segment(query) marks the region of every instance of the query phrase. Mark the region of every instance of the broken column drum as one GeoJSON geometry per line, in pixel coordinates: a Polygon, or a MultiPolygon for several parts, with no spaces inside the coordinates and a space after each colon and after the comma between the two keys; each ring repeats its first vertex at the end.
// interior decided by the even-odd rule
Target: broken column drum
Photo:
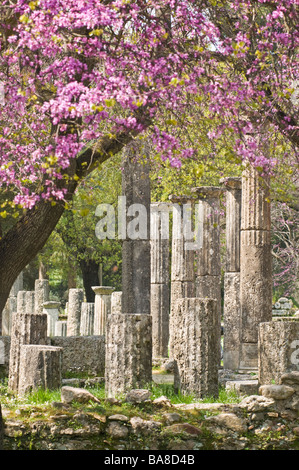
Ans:
{"type": "Polygon", "coordinates": [[[67,329],[67,336],[80,336],[81,309],[81,305],[84,299],[84,293],[83,289],[78,288],[69,288],[68,306],[67,329]]]}

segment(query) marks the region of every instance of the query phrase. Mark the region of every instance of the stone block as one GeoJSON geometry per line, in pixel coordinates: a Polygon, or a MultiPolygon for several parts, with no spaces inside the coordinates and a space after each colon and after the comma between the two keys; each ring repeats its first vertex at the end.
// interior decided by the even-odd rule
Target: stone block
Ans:
{"type": "Polygon", "coordinates": [[[259,385],[258,380],[239,380],[234,381],[227,381],[226,384],[226,389],[228,390],[232,390],[236,392],[241,395],[257,395],[258,393],[259,385]]]}
{"type": "Polygon", "coordinates": [[[45,389],[54,390],[61,387],[61,370],[62,348],[42,345],[22,345],[20,349],[20,368],[18,390],[19,395],[24,395],[27,393],[40,388],[45,389]]]}
{"type": "Polygon", "coordinates": [[[259,381],[261,385],[274,383],[279,384],[282,376],[287,373],[299,371],[299,323],[290,321],[283,321],[279,322],[264,322],[259,325],[258,357],[259,373],[259,381]]]}
{"type": "Polygon", "coordinates": [[[105,376],[106,396],[113,397],[126,392],[132,389],[142,388],[152,381],[152,319],[151,315],[141,314],[112,314],[107,318],[106,341],[106,359],[105,376]]]}

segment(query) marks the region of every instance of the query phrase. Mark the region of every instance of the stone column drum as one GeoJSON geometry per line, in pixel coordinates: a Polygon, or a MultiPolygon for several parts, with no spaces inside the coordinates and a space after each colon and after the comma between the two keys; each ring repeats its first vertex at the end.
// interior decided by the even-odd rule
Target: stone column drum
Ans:
{"type": "Polygon", "coordinates": [[[173,213],[172,224],[171,259],[171,289],[170,302],[169,339],[169,351],[170,357],[173,357],[173,345],[176,341],[175,336],[177,332],[177,325],[173,321],[172,315],[173,307],[178,299],[182,298],[195,296],[195,282],[194,259],[194,250],[187,249],[187,244],[192,241],[186,237],[184,218],[186,215],[185,209],[193,209],[194,198],[191,196],[181,196],[171,195],[169,198],[173,204],[172,215],[173,213]]]}
{"type": "Polygon", "coordinates": [[[220,347],[219,340],[219,336],[216,329],[218,322],[217,301],[212,299],[186,298],[184,299],[178,299],[172,307],[172,315],[177,327],[177,331],[173,351],[173,357],[176,362],[175,371],[175,389],[188,394],[193,394],[199,398],[218,395],[218,368],[219,366],[217,353],[220,347]]]}
{"type": "Polygon", "coordinates": [[[152,381],[152,319],[151,315],[137,314],[112,314],[107,317],[106,351],[105,384],[106,396],[113,397],[135,388],[143,388],[152,381]]]}
{"type": "Polygon", "coordinates": [[[67,336],[79,336],[80,334],[81,308],[81,305],[84,299],[84,293],[83,289],[71,288],[69,291],[68,306],[67,329],[67,336]]]}
{"type": "Polygon", "coordinates": [[[43,306],[45,302],[49,301],[49,293],[50,291],[49,280],[45,279],[39,279],[35,280],[35,313],[39,314],[43,313],[43,306]]]}
{"type": "Polygon", "coordinates": [[[11,390],[18,391],[19,379],[20,347],[24,344],[47,344],[47,314],[34,314],[14,312],[13,317],[9,366],[9,380],[8,385],[11,390]]]}
{"type": "Polygon", "coordinates": [[[24,396],[27,393],[40,388],[52,390],[59,389],[61,385],[62,354],[63,348],[45,345],[22,345],[20,349],[20,371],[18,392],[20,396],[24,396]]]}
{"type": "Polygon", "coordinates": [[[220,245],[220,197],[223,192],[223,188],[211,186],[204,186],[200,187],[192,188],[192,191],[196,196],[198,200],[198,213],[199,223],[202,224],[202,241],[201,246],[196,253],[196,277],[195,281],[196,291],[196,297],[201,298],[211,298],[217,300],[217,322],[216,327],[219,340],[219,349],[218,353],[219,367],[221,360],[221,346],[220,342],[221,336],[221,268],[220,245]]]}
{"type": "Polygon", "coordinates": [[[257,170],[248,165],[245,169],[242,176],[242,200],[241,223],[240,268],[240,292],[241,314],[241,354],[240,369],[258,368],[258,325],[262,322],[272,321],[272,266],[271,243],[271,232],[269,179],[261,177],[257,170]]]}
{"type": "Polygon", "coordinates": [[[49,301],[44,303],[43,307],[44,309],[44,313],[48,314],[47,315],[48,321],[47,333],[49,337],[51,337],[55,336],[55,330],[56,324],[59,318],[59,308],[61,304],[60,302],[54,301],[49,301]]]}
{"type": "Polygon", "coordinates": [[[106,327],[107,316],[111,314],[111,297],[113,290],[114,292],[114,287],[106,286],[94,286],[92,288],[95,293],[94,321],[94,335],[105,335],[106,327]]]}
{"type": "Polygon", "coordinates": [[[111,313],[122,313],[122,291],[114,291],[111,296],[111,313]]]}
{"type": "Polygon", "coordinates": [[[95,308],[95,304],[90,302],[82,302],[81,309],[81,314],[80,335],[83,336],[89,336],[94,334],[94,322],[95,308]]]}
{"type": "Polygon", "coordinates": [[[153,358],[168,357],[169,329],[170,301],[170,272],[169,227],[169,212],[171,208],[171,204],[167,203],[152,203],[151,206],[151,308],[153,335],[153,358]]]}
{"type": "Polygon", "coordinates": [[[241,195],[242,181],[240,177],[228,177],[220,180],[226,190],[226,261],[224,279],[224,297],[223,320],[224,327],[223,350],[223,365],[224,369],[235,370],[239,369],[240,359],[241,324],[240,289],[240,240],[241,218],[241,195]]]}
{"type": "Polygon", "coordinates": [[[150,184],[148,158],[149,154],[149,147],[147,143],[137,140],[126,146],[123,155],[122,193],[125,198],[124,213],[118,215],[122,220],[122,235],[123,239],[122,250],[122,314],[113,313],[107,317],[106,342],[105,388],[107,396],[114,396],[132,388],[138,388],[152,381],[152,319],[150,313],[150,290],[151,284],[150,261],[150,234],[149,230],[150,212],[150,184]],[[138,228],[134,223],[135,219],[138,212],[138,228]],[[132,224],[131,216],[135,217],[132,224]]]}

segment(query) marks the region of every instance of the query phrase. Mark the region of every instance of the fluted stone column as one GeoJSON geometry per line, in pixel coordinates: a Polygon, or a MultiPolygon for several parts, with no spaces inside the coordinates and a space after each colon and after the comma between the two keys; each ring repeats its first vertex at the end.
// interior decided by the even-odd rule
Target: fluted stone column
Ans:
{"type": "Polygon", "coordinates": [[[169,229],[169,212],[171,208],[171,204],[167,203],[152,203],[151,206],[151,303],[153,352],[153,358],[168,357],[169,329],[170,303],[170,264],[169,229]]]}
{"type": "Polygon", "coordinates": [[[240,177],[228,177],[223,179],[219,182],[223,183],[226,190],[226,262],[224,278],[224,307],[223,314],[224,332],[223,355],[223,365],[224,369],[236,370],[239,368],[240,360],[241,328],[240,286],[240,240],[241,218],[241,195],[242,181],[240,177]]]}
{"type": "Polygon", "coordinates": [[[173,357],[173,345],[176,341],[175,337],[179,327],[172,315],[173,307],[176,303],[177,299],[188,297],[195,297],[195,291],[194,250],[187,249],[187,244],[191,240],[186,238],[186,234],[184,224],[185,211],[186,207],[193,208],[194,199],[190,196],[181,196],[171,195],[169,198],[173,205],[172,213],[173,215],[172,223],[171,262],[171,301],[169,331],[169,343],[170,357],[173,357]]]}
{"type": "Polygon", "coordinates": [[[107,317],[111,312],[111,297],[113,290],[114,292],[114,287],[106,286],[94,286],[92,288],[95,293],[94,321],[94,335],[105,335],[107,317]]]}
{"type": "Polygon", "coordinates": [[[63,320],[57,320],[55,324],[55,330],[54,334],[55,338],[56,336],[63,337],[67,336],[67,321],[63,320]]]}
{"type": "Polygon", "coordinates": [[[11,341],[9,367],[9,380],[8,385],[11,390],[18,391],[19,383],[20,349],[22,344],[47,344],[47,314],[36,314],[21,312],[14,312],[13,315],[11,341]]]}
{"type": "Polygon", "coordinates": [[[22,290],[18,292],[17,297],[17,312],[24,313],[26,310],[26,295],[27,291],[22,290]]]}
{"type": "Polygon", "coordinates": [[[84,300],[84,293],[83,289],[71,288],[69,291],[68,306],[67,329],[67,336],[79,336],[80,334],[81,308],[81,305],[84,300]]]}
{"type": "Polygon", "coordinates": [[[44,303],[43,308],[43,312],[47,314],[48,322],[47,333],[49,337],[51,337],[55,336],[55,329],[59,316],[59,308],[61,304],[60,302],[54,301],[49,301],[44,303]]]}
{"type": "Polygon", "coordinates": [[[150,184],[148,159],[149,153],[149,147],[147,143],[137,140],[125,147],[123,155],[122,191],[124,201],[124,210],[119,216],[122,220],[121,228],[122,232],[122,314],[113,313],[107,317],[106,340],[106,347],[105,388],[108,396],[114,396],[131,388],[139,388],[152,380],[152,319],[150,313],[150,288],[151,284],[150,259],[150,184]]]}
{"type": "Polygon", "coordinates": [[[217,305],[216,299],[185,298],[183,299],[177,299],[175,303],[172,307],[172,315],[177,321],[177,333],[174,339],[173,357],[176,361],[175,374],[175,389],[179,390],[184,393],[193,394],[198,398],[202,398],[206,396],[218,396],[218,370],[219,366],[217,354],[214,352],[220,349],[219,338],[217,331],[218,318],[217,305]]]}
{"type": "Polygon", "coordinates": [[[240,368],[258,368],[258,327],[261,322],[267,322],[272,320],[272,270],[270,202],[269,182],[268,178],[261,178],[256,170],[249,165],[243,172],[242,181],[241,243],[240,250],[240,294],[242,327],[241,332],[241,355],[240,368]]]}
{"type": "Polygon", "coordinates": [[[196,277],[195,281],[196,289],[196,297],[201,298],[211,298],[217,300],[217,321],[216,328],[218,332],[219,340],[218,342],[219,346],[218,357],[219,355],[219,367],[221,360],[221,348],[220,344],[221,334],[221,270],[220,243],[220,197],[223,192],[223,188],[210,186],[192,188],[192,192],[197,195],[198,203],[198,213],[199,221],[202,225],[202,243],[196,253],[196,277]]]}
{"type": "Polygon", "coordinates": [[[94,323],[95,307],[95,303],[87,302],[82,302],[81,309],[81,318],[80,331],[80,335],[85,336],[89,336],[94,334],[94,323]]]}
{"type": "Polygon", "coordinates": [[[39,279],[35,280],[35,312],[40,315],[43,311],[43,306],[45,302],[49,301],[49,293],[50,289],[49,284],[49,280],[43,279],[39,279]]]}

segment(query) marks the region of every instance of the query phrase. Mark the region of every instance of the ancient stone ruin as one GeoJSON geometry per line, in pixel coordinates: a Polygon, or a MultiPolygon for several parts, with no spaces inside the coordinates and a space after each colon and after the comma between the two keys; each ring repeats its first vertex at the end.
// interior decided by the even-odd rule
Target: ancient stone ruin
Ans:
{"type": "Polygon", "coordinates": [[[227,380],[227,386],[244,393],[260,390],[263,397],[274,394],[273,383],[285,385],[290,373],[299,373],[299,327],[298,318],[292,314],[292,305],[288,299],[282,297],[272,307],[271,225],[268,181],[263,179],[251,168],[245,168],[242,177],[227,177],[220,181],[221,186],[192,188],[192,195],[171,195],[168,202],[155,202],[151,199],[147,142],[129,145],[124,151],[122,182],[125,214],[122,221],[122,291],[118,292],[111,286],[93,286],[95,303],[86,302],[83,289],[69,289],[67,319],[60,314],[61,303],[49,299],[49,280],[36,280],[34,291],[24,291],[21,274],[16,281],[2,315],[2,366],[9,378],[9,388],[21,395],[40,387],[53,389],[61,387],[63,374],[69,371],[90,373],[103,379],[107,397],[114,398],[133,389],[144,389],[153,379],[152,368],[154,361],[171,362],[175,390],[201,398],[208,396],[217,397],[221,373],[228,371],[242,380],[227,380]],[[221,253],[221,233],[225,238],[224,257],[221,253]],[[225,216],[221,213],[220,198],[225,202],[225,216]],[[254,373],[254,380],[248,380],[249,373],[254,373]],[[197,215],[196,221],[189,217],[190,213],[197,215]]]}

